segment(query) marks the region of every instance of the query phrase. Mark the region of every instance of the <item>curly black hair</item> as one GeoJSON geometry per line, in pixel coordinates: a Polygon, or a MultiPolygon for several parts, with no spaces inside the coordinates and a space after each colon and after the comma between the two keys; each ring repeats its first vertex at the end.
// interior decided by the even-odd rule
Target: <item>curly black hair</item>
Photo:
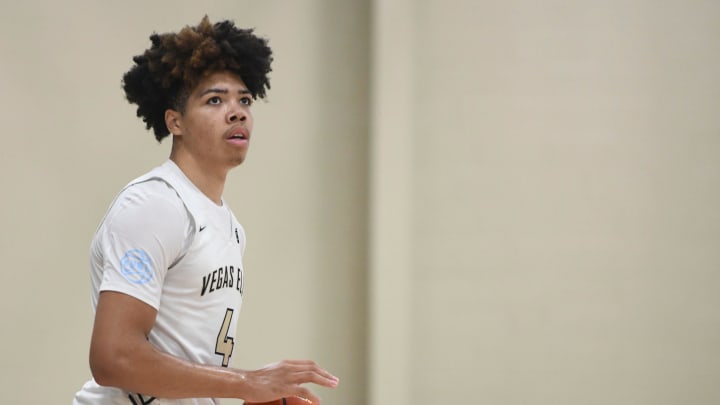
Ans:
{"type": "Polygon", "coordinates": [[[232,21],[227,20],[211,24],[206,15],[196,27],[187,26],[176,33],[153,34],[149,37],[153,45],[143,53],[132,58],[135,64],[123,77],[122,84],[128,102],[137,104],[137,114],[146,124],[146,128],[154,130],[155,137],[159,142],[169,134],[165,121],[165,112],[168,108],[183,112],[190,92],[205,76],[217,71],[230,71],[240,76],[254,99],[264,98],[270,86],[268,75],[271,71],[272,53],[267,40],[256,36],[251,29],[238,29],[232,21]]]}

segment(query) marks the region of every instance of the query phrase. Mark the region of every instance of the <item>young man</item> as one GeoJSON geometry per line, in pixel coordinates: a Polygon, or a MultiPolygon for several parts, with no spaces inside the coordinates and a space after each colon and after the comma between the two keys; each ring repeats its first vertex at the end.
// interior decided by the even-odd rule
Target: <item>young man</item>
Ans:
{"type": "Polygon", "coordinates": [[[93,377],[75,396],[74,404],[218,404],[218,398],[241,398],[249,402],[262,402],[295,395],[319,403],[319,399],[302,384],[312,383],[327,387],[335,387],[339,380],[310,361],[282,361],[254,371],[229,368],[243,289],[242,255],[245,247],[245,233],[221,196],[229,170],[244,162],[253,130],[252,101],[265,96],[273,53],[265,40],[255,36],[251,30],[238,29],[228,20],[211,25],[206,16],[197,27],[186,27],[179,32],[151,35],[152,46],[134,59],[135,64],[122,80],[128,101],[137,104],[137,113],[154,132],[158,142],[172,133],[171,159],[125,187],[113,202],[94,236],[91,248],[91,288],[95,318],[90,350],[90,365],[93,377]]]}

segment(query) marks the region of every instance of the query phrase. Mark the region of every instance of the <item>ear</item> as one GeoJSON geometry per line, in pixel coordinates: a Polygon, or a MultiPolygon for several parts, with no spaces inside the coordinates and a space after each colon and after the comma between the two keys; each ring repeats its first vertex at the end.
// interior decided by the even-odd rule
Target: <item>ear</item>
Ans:
{"type": "Polygon", "coordinates": [[[171,134],[175,136],[179,135],[183,135],[182,130],[182,114],[179,112],[168,108],[165,112],[165,120],[166,126],[171,134]]]}

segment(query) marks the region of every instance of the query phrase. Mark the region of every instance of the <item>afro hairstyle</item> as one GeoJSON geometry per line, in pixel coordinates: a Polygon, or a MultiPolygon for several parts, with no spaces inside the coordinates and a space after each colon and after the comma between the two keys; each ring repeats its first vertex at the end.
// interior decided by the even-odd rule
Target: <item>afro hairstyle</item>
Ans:
{"type": "Polygon", "coordinates": [[[142,54],[133,57],[134,65],[123,77],[122,84],[128,102],[137,105],[137,115],[145,122],[147,130],[152,128],[158,143],[169,134],[165,121],[165,110],[172,109],[183,112],[190,92],[203,78],[214,72],[221,71],[229,71],[241,77],[254,99],[264,98],[270,86],[268,75],[271,71],[272,53],[265,39],[257,37],[251,29],[240,29],[231,21],[226,20],[212,24],[206,15],[196,27],[187,26],[176,33],[152,34],[150,38],[152,46],[142,54]]]}

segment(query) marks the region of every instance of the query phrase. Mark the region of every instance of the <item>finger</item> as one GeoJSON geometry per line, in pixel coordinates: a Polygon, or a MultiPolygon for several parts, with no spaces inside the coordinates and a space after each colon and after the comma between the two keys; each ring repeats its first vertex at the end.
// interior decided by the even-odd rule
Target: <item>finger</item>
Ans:
{"type": "Polygon", "coordinates": [[[314,362],[309,360],[307,361],[298,361],[295,363],[293,363],[293,367],[296,371],[301,372],[309,369],[309,370],[314,372],[318,374],[328,380],[339,382],[339,379],[328,371],[321,368],[314,362]]]}
{"type": "Polygon", "coordinates": [[[280,363],[284,363],[288,365],[299,366],[317,366],[317,363],[311,360],[299,360],[296,359],[292,360],[284,360],[280,363]]]}
{"type": "Polygon", "coordinates": [[[334,388],[339,382],[335,377],[329,378],[324,376],[320,374],[315,371],[302,371],[294,374],[292,379],[294,383],[299,384],[311,383],[330,388],[334,388]]]}
{"type": "Polygon", "coordinates": [[[327,380],[333,382],[336,386],[339,381],[339,379],[335,376],[327,371],[314,364],[311,370],[327,380]]]}
{"type": "Polygon", "coordinates": [[[326,370],[319,368],[317,368],[317,372],[323,377],[329,380],[335,381],[337,383],[339,382],[339,378],[335,376],[326,370]]]}

